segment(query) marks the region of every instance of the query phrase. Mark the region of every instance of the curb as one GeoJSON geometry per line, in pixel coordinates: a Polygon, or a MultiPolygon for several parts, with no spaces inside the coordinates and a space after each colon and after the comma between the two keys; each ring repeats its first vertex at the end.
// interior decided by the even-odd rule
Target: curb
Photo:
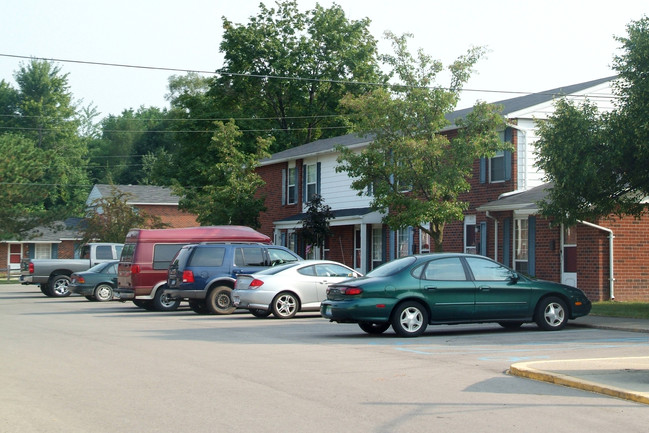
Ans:
{"type": "MultiPolygon", "coordinates": [[[[512,364],[506,373],[512,375],[573,388],[605,395],[644,404],[649,405],[649,393],[643,393],[635,392],[612,386],[605,386],[598,383],[578,378],[560,373],[550,372],[546,369],[542,370],[532,366],[541,364],[545,365],[549,364],[564,365],[572,361],[583,363],[590,361],[605,361],[617,358],[609,359],[576,360],[566,361],[561,360],[553,361],[538,361],[524,362],[512,364]]],[[[623,359],[646,359],[646,356],[641,358],[620,358],[623,359]]]]}

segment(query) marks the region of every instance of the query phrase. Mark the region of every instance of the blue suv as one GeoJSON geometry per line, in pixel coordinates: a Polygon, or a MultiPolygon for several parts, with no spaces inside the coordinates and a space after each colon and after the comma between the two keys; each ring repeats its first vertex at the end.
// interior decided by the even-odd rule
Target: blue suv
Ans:
{"type": "Polygon", "coordinates": [[[238,274],[251,274],[275,265],[302,260],[300,256],[285,247],[261,244],[215,243],[185,245],[181,248],[172,260],[168,272],[167,287],[163,293],[173,299],[182,300],[188,300],[190,308],[198,314],[230,314],[235,310],[230,297],[238,274]]]}

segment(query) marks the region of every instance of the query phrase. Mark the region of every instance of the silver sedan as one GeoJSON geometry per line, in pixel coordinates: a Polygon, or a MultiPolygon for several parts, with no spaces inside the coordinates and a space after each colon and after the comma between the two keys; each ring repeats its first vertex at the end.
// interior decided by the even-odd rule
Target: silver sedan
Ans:
{"type": "Polygon", "coordinates": [[[254,315],[258,317],[266,317],[272,313],[276,318],[286,319],[294,317],[298,311],[319,311],[320,303],[326,299],[326,292],[328,285],[344,281],[348,279],[363,276],[358,272],[340,263],[324,260],[305,260],[284,265],[272,267],[253,274],[242,274],[237,276],[235,288],[231,294],[232,303],[238,308],[247,309],[254,315]]]}

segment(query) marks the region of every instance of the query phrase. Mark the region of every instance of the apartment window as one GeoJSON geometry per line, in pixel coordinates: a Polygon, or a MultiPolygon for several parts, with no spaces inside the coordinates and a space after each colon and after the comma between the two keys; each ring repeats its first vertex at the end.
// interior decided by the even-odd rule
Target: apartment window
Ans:
{"type": "Polygon", "coordinates": [[[297,201],[297,171],[296,167],[292,167],[288,169],[287,180],[287,204],[295,204],[297,201]]]}
{"type": "Polygon", "coordinates": [[[471,254],[477,254],[476,239],[476,219],[475,215],[469,215],[465,216],[464,227],[464,252],[471,254]]]}
{"type": "Polygon", "coordinates": [[[51,255],[51,245],[49,244],[34,244],[34,258],[37,259],[48,259],[52,258],[51,255]]]}
{"type": "Polygon", "coordinates": [[[397,231],[397,258],[402,257],[409,255],[409,230],[407,229],[397,231]]]}
{"type": "MultiPolygon", "coordinates": [[[[420,253],[429,253],[431,250],[431,238],[430,234],[427,233],[420,229],[419,232],[420,235],[419,240],[419,247],[420,253]]],[[[429,228],[429,224],[425,226],[427,227],[425,228],[429,228]]]]}
{"type": "Polygon", "coordinates": [[[313,196],[317,193],[317,164],[311,164],[306,166],[306,199],[307,201],[311,200],[313,196]]]}
{"type": "Polygon", "coordinates": [[[515,219],[514,244],[514,262],[515,270],[522,273],[528,273],[529,245],[528,246],[529,239],[528,235],[529,229],[528,224],[528,220],[526,219],[515,219]]]}
{"type": "Polygon", "coordinates": [[[383,260],[383,231],[381,227],[373,227],[372,230],[372,264],[373,268],[381,264],[383,260]]]}
{"type": "Polygon", "coordinates": [[[505,151],[497,151],[494,157],[490,158],[489,163],[490,182],[501,182],[506,180],[505,165],[505,151]]]}

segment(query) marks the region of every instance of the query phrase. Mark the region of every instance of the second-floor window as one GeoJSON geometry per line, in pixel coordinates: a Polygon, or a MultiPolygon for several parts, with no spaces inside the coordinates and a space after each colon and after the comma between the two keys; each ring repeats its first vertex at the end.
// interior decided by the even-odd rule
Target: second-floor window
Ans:
{"type": "Polygon", "coordinates": [[[297,201],[297,171],[296,167],[288,168],[287,183],[287,204],[295,204],[297,201]]]}
{"type": "Polygon", "coordinates": [[[307,201],[311,199],[317,192],[317,168],[316,164],[306,165],[306,195],[307,201]]]}
{"type": "Polygon", "coordinates": [[[494,157],[490,158],[489,163],[490,182],[500,182],[506,180],[505,165],[505,152],[501,150],[496,153],[494,157]]]}

